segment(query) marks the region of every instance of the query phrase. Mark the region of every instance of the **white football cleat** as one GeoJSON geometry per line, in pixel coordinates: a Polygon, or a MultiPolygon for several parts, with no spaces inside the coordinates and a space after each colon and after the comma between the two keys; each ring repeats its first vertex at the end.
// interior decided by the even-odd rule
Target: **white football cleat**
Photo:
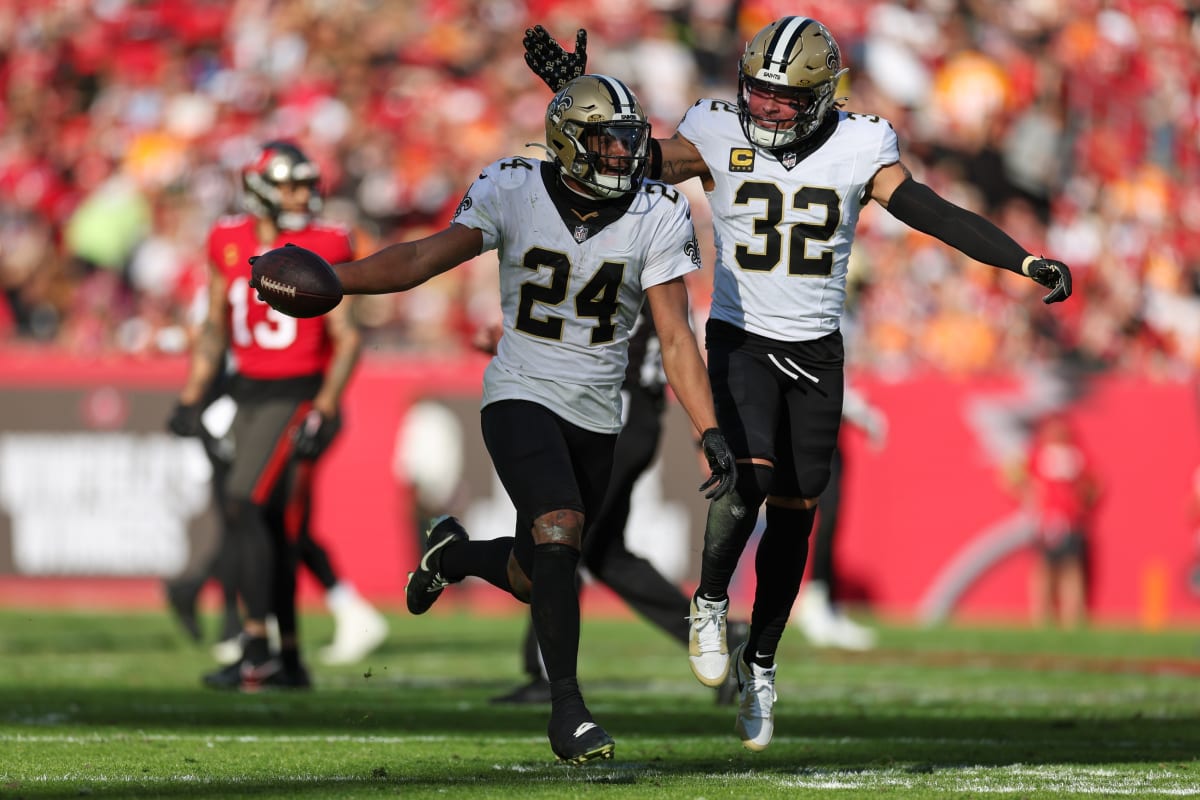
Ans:
{"type": "Polygon", "coordinates": [[[736,673],[739,692],[739,704],[735,729],[745,748],[755,752],[764,750],[772,741],[774,726],[773,706],[777,698],[774,686],[776,667],[764,668],[754,664],[747,664],[743,658],[745,642],[736,648],[732,656],[736,673]]]}
{"type": "Polygon", "coordinates": [[[722,601],[709,601],[695,595],[692,600],[688,619],[691,624],[689,632],[689,662],[694,675],[704,685],[715,688],[720,686],[729,674],[730,660],[727,642],[727,618],[729,603],[728,597],[722,601]]]}

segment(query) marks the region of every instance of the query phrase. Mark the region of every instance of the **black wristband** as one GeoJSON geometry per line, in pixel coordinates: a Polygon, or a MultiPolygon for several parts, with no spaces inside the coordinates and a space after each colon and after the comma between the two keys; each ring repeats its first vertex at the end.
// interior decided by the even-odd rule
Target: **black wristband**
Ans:
{"type": "Polygon", "coordinates": [[[887,209],[892,215],[912,228],[933,236],[977,261],[1020,274],[1028,252],[1009,236],[988,220],[941,197],[927,186],[909,177],[895,189],[888,202],[887,209]]]}
{"type": "Polygon", "coordinates": [[[647,169],[647,177],[654,180],[660,180],[662,173],[662,152],[661,145],[658,139],[650,138],[649,149],[650,150],[647,169]]]}

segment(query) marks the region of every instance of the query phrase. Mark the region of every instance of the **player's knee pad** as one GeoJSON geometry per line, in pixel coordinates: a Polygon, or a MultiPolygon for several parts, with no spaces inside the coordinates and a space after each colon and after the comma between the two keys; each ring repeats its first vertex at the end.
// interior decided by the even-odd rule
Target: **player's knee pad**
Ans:
{"type": "Polygon", "coordinates": [[[558,544],[571,547],[578,552],[581,548],[584,517],[582,512],[571,509],[557,509],[541,515],[534,519],[532,530],[532,536],[535,547],[552,544],[558,544]]]}

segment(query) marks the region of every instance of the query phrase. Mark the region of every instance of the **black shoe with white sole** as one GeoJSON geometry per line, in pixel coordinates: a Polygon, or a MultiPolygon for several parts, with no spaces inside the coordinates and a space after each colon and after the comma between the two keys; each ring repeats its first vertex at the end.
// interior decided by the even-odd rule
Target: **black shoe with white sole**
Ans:
{"type": "Polygon", "coordinates": [[[409,573],[409,579],[406,588],[406,599],[407,607],[411,614],[418,615],[425,613],[436,601],[446,586],[456,582],[444,579],[441,574],[441,557],[445,548],[454,543],[468,540],[468,534],[455,517],[446,515],[434,520],[427,535],[426,551],[420,562],[416,571],[409,573]]]}
{"type": "Polygon", "coordinates": [[[575,764],[584,764],[594,760],[609,759],[614,758],[615,742],[607,732],[594,721],[585,707],[580,705],[572,712],[552,714],[548,729],[548,735],[552,750],[560,761],[575,764]]]}

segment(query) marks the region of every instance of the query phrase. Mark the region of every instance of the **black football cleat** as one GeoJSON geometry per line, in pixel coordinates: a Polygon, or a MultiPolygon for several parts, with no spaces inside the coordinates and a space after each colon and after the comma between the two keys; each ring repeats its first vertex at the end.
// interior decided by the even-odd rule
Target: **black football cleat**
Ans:
{"type": "Polygon", "coordinates": [[[615,751],[615,742],[607,732],[594,721],[587,709],[580,706],[576,711],[559,714],[552,713],[548,729],[548,736],[552,749],[558,760],[566,763],[580,765],[596,760],[612,759],[615,751]]]}
{"type": "Polygon", "coordinates": [[[266,690],[306,690],[312,688],[312,682],[306,668],[301,664],[290,667],[273,659],[256,669],[243,669],[241,675],[240,691],[250,693],[266,690]],[[278,663],[278,669],[273,667],[278,663]]]}
{"type": "Polygon", "coordinates": [[[549,703],[551,699],[551,690],[549,682],[543,677],[533,678],[529,683],[524,684],[505,694],[494,697],[489,701],[493,704],[507,704],[520,705],[549,703]]]}
{"type": "Polygon", "coordinates": [[[259,664],[254,664],[244,659],[239,665],[239,682],[238,689],[243,692],[252,693],[257,692],[273,684],[283,669],[282,662],[276,658],[271,658],[259,664]]]}
{"type": "Polygon", "coordinates": [[[205,686],[219,690],[252,693],[265,690],[281,689],[286,690],[306,690],[312,687],[311,679],[306,669],[301,665],[289,668],[285,666],[277,659],[270,659],[262,664],[254,665],[244,660],[236,661],[218,670],[205,674],[202,679],[205,686]]]}
{"type": "Polygon", "coordinates": [[[468,540],[468,534],[455,517],[447,515],[434,519],[427,534],[426,551],[420,562],[416,571],[409,573],[409,578],[406,588],[406,601],[409,612],[414,615],[420,615],[429,610],[441,594],[445,587],[458,581],[447,581],[441,574],[441,557],[445,548],[451,544],[468,540]]]}

